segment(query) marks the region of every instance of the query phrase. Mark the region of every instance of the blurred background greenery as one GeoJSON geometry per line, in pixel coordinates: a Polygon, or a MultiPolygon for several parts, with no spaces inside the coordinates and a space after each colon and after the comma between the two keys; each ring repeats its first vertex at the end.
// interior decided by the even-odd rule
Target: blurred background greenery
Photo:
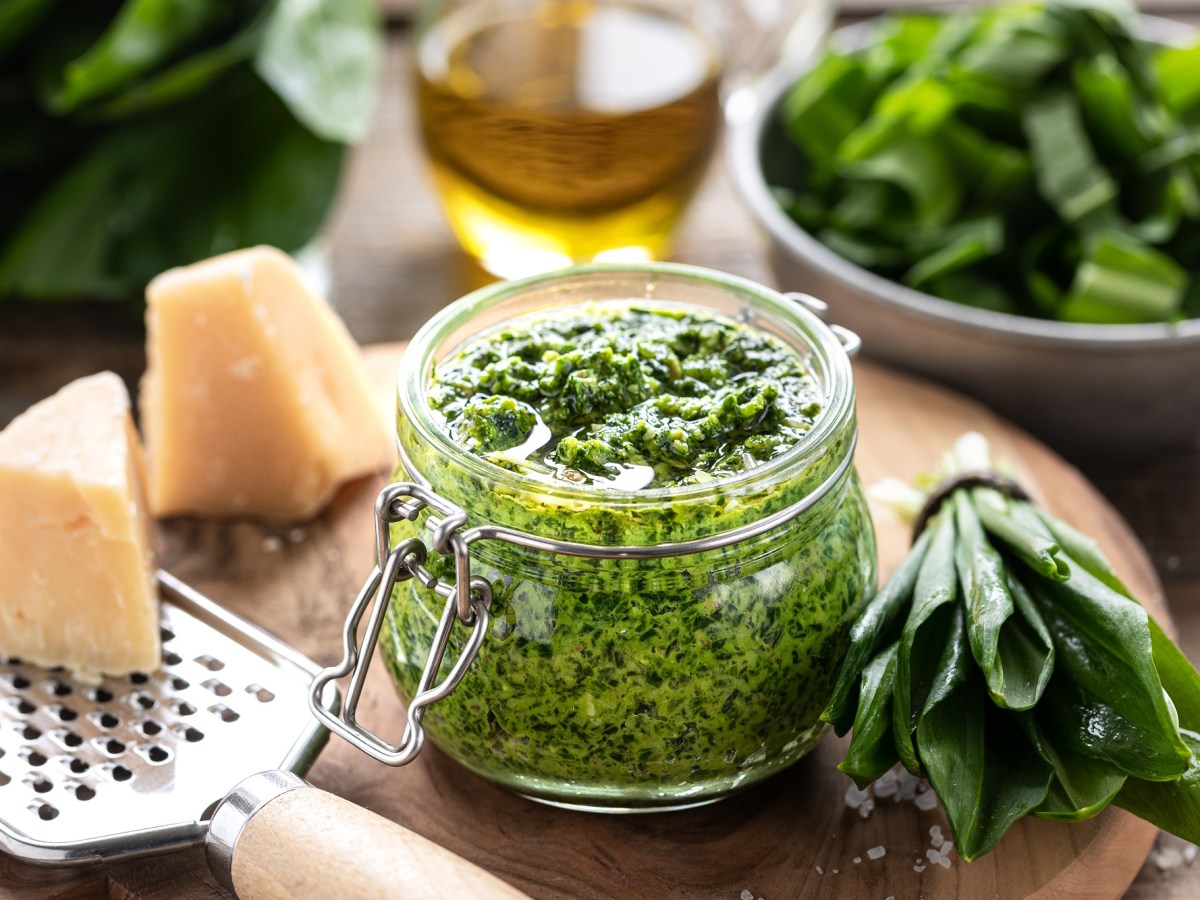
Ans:
{"type": "Polygon", "coordinates": [[[383,45],[373,0],[101,0],[0,0],[0,299],[131,298],[159,271],[241,246],[267,242],[293,252],[308,244],[323,222],[335,194],[346,148],[366,136],[383,45]]]}

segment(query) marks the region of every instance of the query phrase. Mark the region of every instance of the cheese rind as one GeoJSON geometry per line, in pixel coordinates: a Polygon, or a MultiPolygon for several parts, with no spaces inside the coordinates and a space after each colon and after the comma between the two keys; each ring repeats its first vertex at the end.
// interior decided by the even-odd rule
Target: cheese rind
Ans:
{"type": "Polygon", "coordinates": [[[393,435],[375,401],[357,346],[336,314],[305,285],[293,260],[274,248],[260,247],[235,252],[167,272],[153,280],[147,290],[148,370],[142,384],[141,413],[150,466],[150,501],[156,516],[188,513],[297,521],[317,515],[343,481],[388,467],[394,460],[393,435]]]}
{"type": "Polygon", "coordinates": [[[17,417],[0,434],[0,653],[44,666],[65,666],[83,677],[156,670],[160,659],[158,596],[154,576],[153,524],[145,505],[145,466],[141,446],[130,415],[130,400],[122,380],[111,372],[79,379],[17,417]]]}

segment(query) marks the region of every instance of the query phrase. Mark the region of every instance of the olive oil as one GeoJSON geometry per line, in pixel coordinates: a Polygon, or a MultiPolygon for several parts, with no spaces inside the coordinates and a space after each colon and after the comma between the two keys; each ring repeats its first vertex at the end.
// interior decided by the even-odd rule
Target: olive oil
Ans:
{"type": "Polygon", "coordinates": [[[718,59],[713,47],[694,26],[655,8],[633,4],[543,0],[539,2],[465,5],[434,24],[420,42],[418,53],[419,106],[423,136],[447,215],[464,248],[496,275],[512,277],[583,261],[630,261],[661,258],[669,248],[670,237],[711,156],[719,120],[718,59]]]}

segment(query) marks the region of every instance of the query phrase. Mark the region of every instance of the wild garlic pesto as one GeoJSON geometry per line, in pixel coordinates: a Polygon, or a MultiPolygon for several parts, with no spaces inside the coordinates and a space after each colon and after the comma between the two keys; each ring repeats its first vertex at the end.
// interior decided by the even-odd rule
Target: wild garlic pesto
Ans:
{"type": "Polygon", "coordinates": [[[696,310],[632,304],[569,309],[517,320],[472,342],[436,370],[429,396],[431,407],[445,417],[445,428],[465,449],[509,470],[581,484],[628,489],[703,482],[751,469],[786,451],[803,438],[822,409],[818,392],[799,354],[775,337],[722,316],[696,310]]]}
{"type": "MultiPolygon", "coordinates": [[[[471,572],[492,587],[490,630],[473,665],[452,693],[426,709],[423,724],[441,750],[477,773],[535,798],[592,809],[665,809],[705,802],[760,781],[809,752],[823,733],[819,715],[831,693],[853,617],[875,582],[874,540],[870,517],[850,460],[856,431],[850,366],[832,334],[795,304],[764,288],[688,267],[654,265],[615,274],[607,267],[488,288],[449,309],[413,340],[400,375],[399,442],[406,462],[399,479],[418,478],[468,514],[469,526],[491,524],[555,540],[600,546],[652,547],[721,535],[803,504],[811,504],[757,537],[692,554],[646,558],[591,557],[537,550],[489,538],[470,544],[471,572]],[[470,331],[471,316],[491,313],[493,304],[504,304],[504,325],[470,331]],[[722,313],[743,304],[749,323],[771,317],[772,334],[722,313]],[[623,298],[647,295],[652,282],[655,303],[631,303],[623,298]]],[[[404,697],[412,697],[444,600],[412,579],[398,586],[379,641],[393,679],[404,697]]],[[[424,516],[393,526],[392,540],[431,539],[424,516]]],[[[425,564],[439,579],[454,580],[453,561],[430,550],[425,564]]],[[[461,653],[467,629],[451,630],[447,660],[461,653]]]]}

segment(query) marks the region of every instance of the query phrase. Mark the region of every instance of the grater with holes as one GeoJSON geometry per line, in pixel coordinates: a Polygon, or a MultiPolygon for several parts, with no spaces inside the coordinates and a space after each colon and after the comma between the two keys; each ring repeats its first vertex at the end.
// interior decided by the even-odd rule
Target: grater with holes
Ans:
{"type": "Polygon", "coordinates": [[[333,683],[313,691],[317,665],[272,636],[232,614],[172,576],[159,571],[163,661],[158,671],[83,683],[61,670],[47,670],[0,656],[0,852],[34,866],[81,865],[157,854],[204,842],[211,871],[232,895],[277,900],[311,897],[408,896],[467,896],[500,900],[529,900],[511,886],[411,831],[308,784],[301,778],[329,737],[309,708],[332,715],[341,701],[333,683]]]}
{"type": "MultiPolygon", "coordinates": [[[[36,864],[70,864],[162,852],[203,841],[207,831],[207,813],[239,780],[264,770],[283,769],[303,774],[328,737],[308,712],[308,690],[317,666],[287,646],[231,614],[165,572],[161,572],[163,665],[157,672],[82,684],[59,670],[45,670],[0,656],[0,850],[36,864]]],[[[326,692],[324,703],[335,705],[335,692],[326,692]]]]}

